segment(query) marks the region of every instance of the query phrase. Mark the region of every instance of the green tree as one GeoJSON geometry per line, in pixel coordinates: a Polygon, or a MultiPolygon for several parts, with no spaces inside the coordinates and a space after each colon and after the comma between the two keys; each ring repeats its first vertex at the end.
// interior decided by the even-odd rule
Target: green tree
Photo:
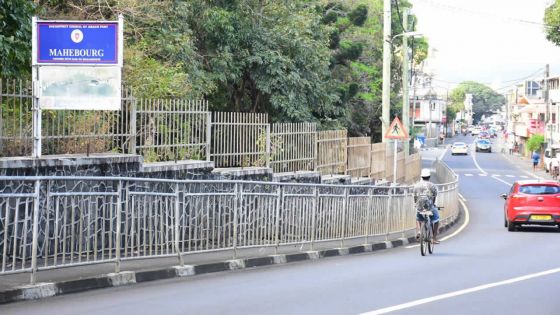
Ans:
{"type": "Polygon", "coordinates": [[[544,142],[544,136],[539,134],[534,134],[536,135],[532,135],[527,142],[527,149],[530,151],[541,151],[542,147],[542,145],[544,142]]]}
{"type": "Polygon", "coordinates": [[[558,46],[560,46],[560,32],[557,31],[560,29],[560,0],[556,0],[545,9],[544,18],[544,22],[546,25],[545,30],[546,38],[553,43],[558,46]]]}
{"type": "Polygon", "coordinates": [[[34,3],[28,0],[4,0],[0,6],[0,73],[3,77],[14,78],[24,78],[29,77],[31,70],[31,19],[35,12],[35,7],[34,3]]]}
{"type": "Polygon", "coordinates": [[[451,91],[450,95],[451,107],[457,111],[464,110],[464,106],[465,94],[472,94],[473,108],[473,120],[478,121],[485,113],[489,113],[498,110],[501,106],[505,104],[505,98],[484,84],[472,81],[465,81],[458,85],[456,88],[451,91]]]}
{"type": "Polygon", "coordinates": [[[337,98],[332,85],[329,70],[328,29],[321,24],[319,18],[307,1],[293,1],[287,2],[252,0],[238,0],[236,1],[196,1],[192,6],[191,17],[188,21],[196,39],[197,52],[204,57],[205,70],[211,74],[217,87],[216,93],[209,95],[212,104],[225,104],[216,109],[230,109],[238,111],[268,111],[274,120],[295,121],[306,121],[336,119],[339,115],[333,105],[337,98]]]}

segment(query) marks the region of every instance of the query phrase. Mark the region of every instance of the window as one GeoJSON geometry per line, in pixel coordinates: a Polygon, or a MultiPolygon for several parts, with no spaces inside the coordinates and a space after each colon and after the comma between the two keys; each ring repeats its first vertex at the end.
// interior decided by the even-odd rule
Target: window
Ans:
{"type": "Polygon", "coordinates": [[[527,185],[519,187],[519,191],[521,193],[534,195],[549,194],[556,194],[560,192],[560,188],[558,186],[546,185],[527,185]]]}

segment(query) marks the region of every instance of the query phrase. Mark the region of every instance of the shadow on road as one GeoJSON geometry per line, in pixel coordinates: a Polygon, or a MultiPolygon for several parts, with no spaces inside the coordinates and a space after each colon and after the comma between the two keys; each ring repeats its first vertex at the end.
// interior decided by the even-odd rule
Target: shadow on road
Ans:
{"type": "Polygon", "coordinates": [[[534,232],[541,233],[560,233],[560,229],[558,227],[554,226],[522,226],[517,228],[516,232],[524,232],[526,233],[531,232],[536,233],[534,232]]]}

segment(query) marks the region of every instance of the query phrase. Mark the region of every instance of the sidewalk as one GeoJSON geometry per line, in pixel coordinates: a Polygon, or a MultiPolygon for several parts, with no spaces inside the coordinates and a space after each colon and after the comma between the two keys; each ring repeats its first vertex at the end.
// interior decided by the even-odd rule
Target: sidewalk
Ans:
{"type": "Polygon", "coordinates": [[[533,166],[532,161],[530,157],[524,157],[517,153],[509,154],[506,149],[502,153],[503,141],[504,139],[501,137],[496,139],[496,151],[501,153],[504,158],[505,158],[517,168],[532,177],[544,180],[552,180],[551,175],[545,171],[541,158],[539,165],[535,171],[533,171],[533,166]]]}

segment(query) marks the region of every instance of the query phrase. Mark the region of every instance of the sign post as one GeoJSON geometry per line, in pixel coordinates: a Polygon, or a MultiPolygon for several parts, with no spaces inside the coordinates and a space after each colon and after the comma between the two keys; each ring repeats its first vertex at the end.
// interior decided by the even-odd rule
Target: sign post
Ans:
{"type": "Polygon", "coordinates": [[[393,183],[397,184],[396,183],[397,169],[397,158],[398,140],[405,140],[409,138],[407,131],[404,127],[399,118],[395,116],[395,118],[392,122],[389,127],[386,131],[385,136],[386,139],[394,139],[394,151],[393,174],[393,183]]]}
{"type": "Polygon", "coordinates": [[[108,110],[120,110],[121,98],[121,71],[123,63],[123,16],[119,15],[118,21],[70,21],[56,20],[46,21],[32,17],[32,56],[33,112],[33,157],[41,158],[41,109],[108,110]]]}

